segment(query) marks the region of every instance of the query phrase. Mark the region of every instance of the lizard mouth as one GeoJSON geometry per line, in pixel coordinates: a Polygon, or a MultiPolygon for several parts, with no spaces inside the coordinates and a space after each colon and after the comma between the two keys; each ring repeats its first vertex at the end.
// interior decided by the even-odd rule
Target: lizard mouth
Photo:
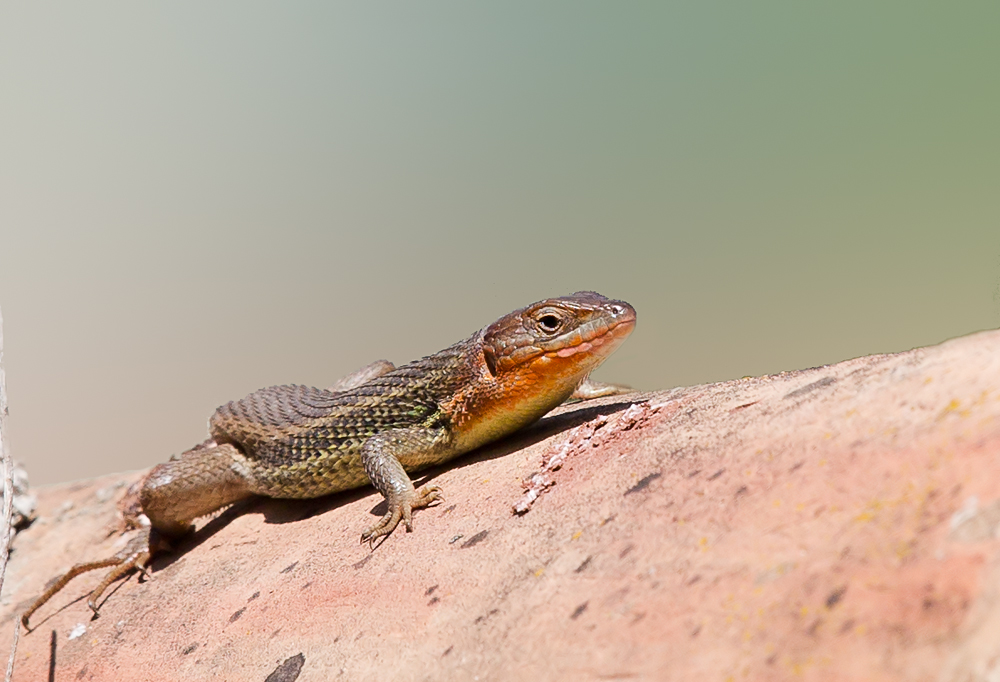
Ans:
{"type": "Polygon", "coordinates": [[[559,347],[547,351],[543,354],[549,357],[567,358],[582,353],[590,353],[599,357],[605,357],[615,350],[620,343],[632,332],[636,323],[636,312],[629,304],[611,306],[610,316],[588,322],[559,340],[559,347]]]}
{"type": "Polygon", "coordinates": [[[624,301],[608,299],[592,292],[579,292],[568,297],[543,301],[506,316],[483,330],[485,364],[494,376],[540,359],[552,362],[566,363],[562,372],[585,370],[585,366],[595,367],[613,352],[629,334],[636,324],[636,313],[633,307],[624,301]],[[564,326],[562,333],[556,333],[553,327],[564,326]]]}

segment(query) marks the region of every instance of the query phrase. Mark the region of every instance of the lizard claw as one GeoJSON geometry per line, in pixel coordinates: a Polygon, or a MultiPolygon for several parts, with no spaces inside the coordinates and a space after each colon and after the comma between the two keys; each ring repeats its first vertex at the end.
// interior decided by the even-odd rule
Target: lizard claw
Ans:
{"type": "Polygon", "coordinates": [[[105,590],[115,581],[133,571],[137,570],[148,578],[151,577],[145,565],[150,560],[150,553],[148,547],[130,553],[122,558],[121,562],[112,568],[88,597],[88,605],[95,617],[99,616],[97,603],[105,590]]]}
{"type": "Polygon", "coordinates": [[[441,489],[437,486],[426,486],[418,492],[412,492],[401,499],[387,501],[390,510],[376,524],[361,535],[361,544],[369,543],[370,548],[378,538],[391,534],[402,520],[408,533],[413,531],[412,510],[426,507],[434,502],[444,500],[441,489]]]}
{"type": "Polygon", "coordinates": [[[131,539],[125,549],[113,556],[99,561],[76,564],[51,584],[41,596],[35,600],[21,616],[21,622],[25,628],[30,631],[29,619],[33,613],[66,585],[73,578],[83,573],[102,568],[111,569],[89,596],[88,605],[96,617],[98,613],[97,603],[105,590],[115,581],[133,571],[138,570],[148,574],[146,567],[151,555],[150,546],[150,532],[147,528],[131,539]]]}

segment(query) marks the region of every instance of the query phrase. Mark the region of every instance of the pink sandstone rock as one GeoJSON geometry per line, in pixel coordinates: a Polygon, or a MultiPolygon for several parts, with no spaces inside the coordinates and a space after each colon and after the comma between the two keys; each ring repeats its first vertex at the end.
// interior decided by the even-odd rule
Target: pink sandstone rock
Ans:
{"type": "MultiPolygon", "coordinates": [[[[20,638],[14,679],[101,680],[252,680],[274,682],[329,680],[689,680],[987,680],[1000,675],[1000,332],[986,332],[905,353],[866,357],[820,368],[563,407],[531,430],[432,473],[447,495],[443,505],[416,513],[414,533],[397,532],[373,551],[357,542],[381,500],[371,489],[306,502],[254,501],[207,521],[173,553],[155,560],[152,581],[127,580],[107,596],[98,618],[92,619],[84,598],[98,574],[78,578],[33,617],[34,630],[20,638]]],[[[9,639],[15,617],[52,577],[76,561],[97,559],[116,549],[116,502],[137,473],[39,489],[39,520],[17,537],[3,593],[0,651],[9,639]]]]}

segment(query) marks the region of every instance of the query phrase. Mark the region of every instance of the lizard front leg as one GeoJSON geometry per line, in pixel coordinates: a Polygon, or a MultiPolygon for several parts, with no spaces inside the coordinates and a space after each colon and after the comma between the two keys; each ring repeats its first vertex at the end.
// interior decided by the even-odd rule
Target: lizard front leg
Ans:
{"type": "Polygon", "coordinates": [[[361,456],[364,469],[375,488],[384,496],[388,509],[382,519],[361,535],[361,542],[370,544],[380,537],[389,535],[402,520],[408,532],[412,530],[412,510],[425,507],[443,498],[439,486],[426,486],[417,492],[403,467],[403,461],[418,468],[421,464],[435,462],[435,454],[447,446],[448,436],[445,429],[413,428],[395,429],[372,436],[363,444],[361,456]]]}
{"type": "Polygon", "coordinates": [[[634,388],[624,385],[594,381],[588,376],[574,391],[566,402],[580,401],[584,401],[612,395],[619,395],[638,392],[634,388]]]}

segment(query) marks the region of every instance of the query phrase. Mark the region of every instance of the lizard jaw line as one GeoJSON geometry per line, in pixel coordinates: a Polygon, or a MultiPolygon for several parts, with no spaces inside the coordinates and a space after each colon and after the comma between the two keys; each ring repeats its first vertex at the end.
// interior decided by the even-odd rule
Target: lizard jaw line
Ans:
{"type": "Polygon", "coordinates": [[[588,352],[610,341],[614,341],[623,328],[625,333],[621,336],[621,340],[630,333],[634,325],[634,321],[629,325],[626,320],[610,328],[602,334],[593,338],[572,346],[565,347],[558,350],[545,353],[546,356],[551,357],[567,358],[577,354],[588,352]]]}

